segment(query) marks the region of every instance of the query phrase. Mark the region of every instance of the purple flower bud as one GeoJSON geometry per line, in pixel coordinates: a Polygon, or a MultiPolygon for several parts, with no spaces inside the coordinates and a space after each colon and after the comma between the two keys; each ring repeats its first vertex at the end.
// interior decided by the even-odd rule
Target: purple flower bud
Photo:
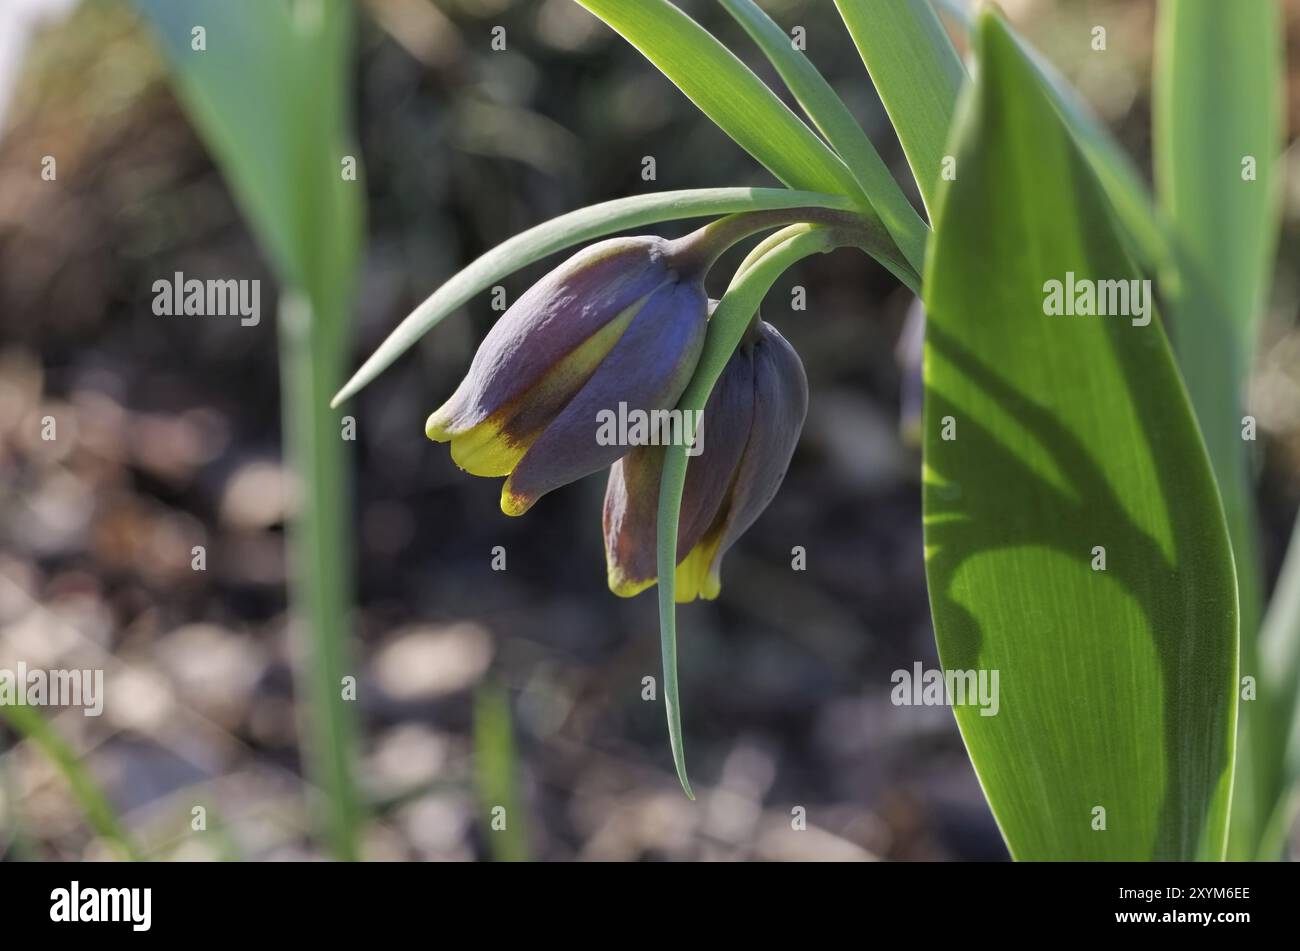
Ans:
{"type": "MultiPolygon", "coordinates": [[[[677,549],[676,600],[714,599],[720,591],[720,562],[725,553],[759,516],[779,490],[802,428],[808,405],[808,385],[802,363],[790,344],[769,324],[759,321],[747,334],[721,374],[706,405],[702,425],[706,437],[702,453],[688,462],[681,507],[677,549]]],[[[604,505],[604,529],[609,586],[619,596],[632,596],[656,583],[656,521],[664,448],[649,446],[636,448],[611,468],[604,505]]]]}
{"type": "Polygon", "coordinates": [[[501,508],[508,515],[522,515],[542,494],[613,464],[628,447],[604,444],[597,437],[601,410],[618,411],[620,403],[645,412],[673,408],[692,376],[704,342],[708,303],[699,268],[680,266],[682,245],[656,237],[608,239],[582,250],[541,279],[508,309],[483,341],[457,391],[427,420],[426,435],[439,442],[450,441],[453,460],[472,475],[509,476],[502,489],[501,508]]]}

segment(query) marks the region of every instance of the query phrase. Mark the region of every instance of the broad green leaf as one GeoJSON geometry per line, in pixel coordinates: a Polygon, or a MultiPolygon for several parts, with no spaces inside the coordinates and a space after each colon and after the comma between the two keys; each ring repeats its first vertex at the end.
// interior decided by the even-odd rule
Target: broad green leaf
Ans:
{"type": "Polygon", "coordinates": [[[859,186],[860,193],[868,200],[902,252],[918,273],[922,270],[928,229],[899,187],[870,140],[843,102],[803,52],[795,48],[790,37],[752,0],[718,0],[742,26],[776,68],[784,82],[813,123],[847,164],[859,186]]]}
{"type": "Polygon", "coordinates": [[[929,0],[834,0],[857,47],[895,129],[926,206],[933,216],[935,194],[940,180],[948,132],[965,73],[956,52],[929,0]]]}
{"type": "Polygon", "coordinates": [[[1027,43],[1018,39],[1022,50],[1034,65],[1049,91],[1061,117],[1088,159],[1103,188],[1125,236],[1128,249],[1146,273],[1156,274],[1169,263],[1170,248],[1151,195],[1132,160],[1053,65],[1027,43]]]}
{"type": "MultiPolygon", "coordinates": [[[[1146,273],[1161,273],[1171,262],[1167,236],[1149,190],[1133,161],[1051,62],[1008,26],[1045,84],[1064,122],[1091,163],[1122,227],[1128,249],[1146,273]]],[[[971,29],[973,20],[967,10],[956,0],[936,0],[936,5],[965,33],[971,29]]]]}
{"type": "Polygon", "coordinates": [[[1210,859],[1222,856],[1233,767],[1237,630],[1234,570],[1223,518],[1204,448],[1158,318],[1047,314],[1048,282],[1137,280],[1095,176],[1020,46],[991,13],[978,21],[978,77],[955,129],[956,178],[942,189],[927,274],[924,524],[931,607],[942,664],[949,671],[998,671],[997,713],[991,705],[957,704],[954,711],[971,758],[1013,856],[1022,859],[1210,859]]]}
{"type": "Polygon", "coordinates": [[[790,188],[856,196],[857,184],[842,161],[726,47],[668,0],[576,0],[630,42],[721,129],[790,188]]]}
{"type": "Polygon", "coordinates": [[[853,210],[853,202],[846,197],[781,189],[722,188],[663,192],[616,199],[571,212],[527,230],[488,251],[446,282],[399,324],[332,400],[333,407],[345,402],[373,380],[440,321],[505,276],[558,251],[623,230],[668,221],[760,210],[811,207],[853,210]]]}
{"type": "MultiPolygon", "coordinates": [[[[1245,382],[1255,353],[1258,328],[1264,314],[1280,220],[1278,155],[1281,149],[1282,17],[1274,0],[1242,0],[1228,5],[1214,0],[1165,0],[1159,7],[1153,101],[1158,197],[1172,232],[1177,271],[1164,287],[1178,358],[1210,452],[1232,535],[1240,585],[1243,675],[1261,676],[1254,643],[1261,612],[1262,585],[1254,520],[1254,496],[1242,434],[1245,382]]],[[[1269,697],[1243,708],[1241,760],[1234,797],[1231,856],[1252,856],[1263,827],[1282,792],[1280,766],[1289,716],[1276,707],[1294,705],[1294,697],[1269,697]]]]}

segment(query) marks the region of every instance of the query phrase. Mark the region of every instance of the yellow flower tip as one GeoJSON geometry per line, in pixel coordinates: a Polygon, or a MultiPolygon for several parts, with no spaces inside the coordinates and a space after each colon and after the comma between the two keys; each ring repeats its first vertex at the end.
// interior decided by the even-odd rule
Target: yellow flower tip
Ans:
{"type": "Polygon", "coordinates": [[[500,505],[502,512],[508,516],[517,517],[526,513],[532,506],[536,500],[525,495],[515,493],[511,487],[510,481],[508,478],[502,489],[500,505]]]}
{"type": "Polygon", "coordinates": [[[431,414],[426,421],[425,429],[426,437],[435,442],[446,442],[452,438],[454,434],[452,430],[449,416],[444,412],[445,406],[431,414]]]}
{"type": "Polygon", "coordinates": [[[638,579],[627,576],[622,570],[614,566],[609,566],[607,574],[607,581],[610,591],[618,597],[631,598],[655,585],[658,579],[638,579]]]}

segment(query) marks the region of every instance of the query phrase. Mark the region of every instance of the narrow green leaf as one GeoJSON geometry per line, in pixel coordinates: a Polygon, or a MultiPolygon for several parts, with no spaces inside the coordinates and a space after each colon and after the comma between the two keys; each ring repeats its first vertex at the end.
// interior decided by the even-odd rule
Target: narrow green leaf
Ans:
{"type": "Polygon", "coordinates": [[[786,106],[731,51],[668,0],[576,0],[630,42],[720,128],[781,181],[792,188],[856,196],[857,184],[842,161],[786,106]]]}
{"type": "Polygon", "coordinates": [[[343,371],[362,231],[364,185],[359,176],[344,176],[345,162],[358,157],[349,135],[353,4],[340,0],[294,3],[253,0],[134,0],[152,26],[171,65],[178,94],[284,286],[278,324],[282,377],[282,413],[287,457],[303,482],[303,511],[291,530],[293,632],[305,642],[298,655],[307,769],[322,793],[321,828],[337,858],[354,859],[363,808],[352,775],[356,732],[353,706],[340,696],[340,683],[351,668],[347,638],[350,595],[347,529],[346,444],[327,402],[343,371]]]}
{"type": "MultiPolygon", "coordinates": [[[[323,0],[318,17],[293,17],[290,4],[221,0],[133,0],[153,28],[174,71],[176,85],[198,131],[220,165],[236,199],[283,280],[316,294],[322,282],[351,281],[350,268],[337,268],[329,245],[342,244],[342,258],[354,253],[360,236],[362,184],[342,181],[340,162],[344,154],[356,154],[348,145],[343,109],[350,38],[350,10],[338,0],[323,0]],[[194,50],[196,25],[202,25],[204,49],[194,50]]],[[[321,291],[327,295],[338,291],[331,285],[321,291]]]]}
{"type": "Polygon", "coordinates": [[[474,763],[475,783],[481,818],[491,853],[495,861],[522,862],[530,860],[530,848],[526,808],[520,793],[516,751],[508,693],[500,684],[488,683],[476,690],[474,708],[474,763]],[[497,825],[498,817],[504,825],[497,825]]]}
{"type": "Polygon", "coordinates": [[[946,670],[998,672],[997,706],[957,703],[955,715],[981,783],[1013,855],[1022,859],[1210,859],[1222,857],[1233,771],[1237,629],[1235,576],[1223,518],[1205,451],[1158,318],[1049,314],[1051,283],[1137,280],[1096,178],[1029,61],[1003,24],[990,13],[978,22],[979,71],[954,135],[959,174],[942,189],[927,278],[924,524],[931,605],[941,660],[946,670]]]}
{"type": "Polygon", "coordinates": [[[571,212],[534,227],[498,245],[452,277],[403,320],[337,394],[330,405],[337,406],[366,386],[440,321],[505,276],[558,251],[623,230],[661,222],[758,210],[814,207],[853,211],[853,202],[847,197],[781,189],[722,188],[663,192],[616,199],[571,212]]]}
{"type": "MultiPolygon", "coordinates": [[[[1242,434],[1243,394],[1265,308],[1280,222],[1279,179],[1282,65],[1281,12],[1273,0],[1246,0],[1228,5],[1216,0],[1165,0],[1159,7],[1153,95],[1155,162],[1159,200],[1173,234],[1177,275],[1163,287],[1174,330],[1177,355],[1210,452],[1233,540],[1240,588],[1243,674],[1260,676],[1255,646],[1261,610],[1262,586],[1254,514],[1254,496],[1242,434]]],[[[1295,697],[1263,697],[1265,679],[1261,677],[1261,702],[1243,708],[1241,760],[1234,797],[1231,856],[1253,856],[1263,827],[1284,789],[1280,769],[1285,727],[1295,697]]]]}
{"type": "MultiPolygon", "coordinates": [[[[1228,5],[1218,0],[1163,0],[1159,8],[1157,70],[1154,79],[1155,156],[1159,197],[1188,265],[1201,271],[1225,311],[1217,317],[1199,311],[1192,319],[1207,322],[1226,318],[1241,340],[1234,353],[1237,373],[1242,376],[1250,365],[1271,275],[1281,213],[1278,189],[1282,140],[1282,61],[1281,8],[1272,0],[1246,0],[1228,5]]],[[[1179,335],[1179,348],[1205,336],[1200,324],[1179,335]]]]}
{"type": "MultiPolygon", "coordinates": [[[[1276,793],[1268,813],[1260,817],[1263,834],[1255,857],[1271,860],[1281,855],[1300,797],[1300,711],[1295,700],[1300,694],[1300,522],[1298,518],[1262,627],[1258,644],[1259,670],[1257,703],[1261,705],[1257,717],[1268,722],[1275,741],[1267,751],[1278,774],[1274,781],[1276,793]]],[[[1244,857],[1251,857],[1243,847],[1244,857]]]]}
{"type": "MultiPolygon", "coordinates": [[[[885,241],[885,237],[819,225],[797,224],[767,238],[742,263],[710,319],[705,344],[695,372],[677,407],[686,412],[703,412],[713,388],[767,292],[778,277],[801,258],[846,246],[858,246],[874,256],[880,251],[872,242],[885,241]]],[[[685,445],[670,445],[666,450],[661,478],[656,530],[658,586],[665,705],[671,747],[678,776],[688,798],[694,798],[685,765],[677,671],[675,583],[676,553],[681,499],[688,460],[685,445]]]]}
{"type": "Polygon", "coordinates": [[[940,179],[948,132],[965,72],[956,52],[935,11],[926,0],[834,0],[855,43],[897,133],[927,209],[933,215],[935,195],[940,179]]]}
{"type": "Polygon", "coordinates": [[[738,21],[775,67],[788,88],[817,128],[847,164],[859,186],[860,193],[868,200],[902,252],[918,273],[922,271],[928,228],[901,190],[869,138],[843,102],[803,52],[794,47],[789,36],[752,0],[718,0],[738,21]]]}
{"type": "Polygon", "coordinates": [[[13,729],[36,745],[63,776],[92,829],[124,859],[137,861],[141,856],[128,833],[119,820],[109,800],[81,760],[36,708],[20,704],[0,705],[0,715],[13,729]]]}

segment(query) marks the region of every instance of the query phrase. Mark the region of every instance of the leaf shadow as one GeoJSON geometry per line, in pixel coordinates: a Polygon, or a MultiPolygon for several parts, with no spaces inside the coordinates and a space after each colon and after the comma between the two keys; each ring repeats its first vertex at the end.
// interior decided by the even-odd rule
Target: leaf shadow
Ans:
{"type": "MultiPolygon", "coordinates": [[[[929,419],[951,415],[959,420],[959,438],[926,459],[932,474],[958,491],[927,490],[926,519],[927,569],[934,612],[946,616],[944,666],[977,669],[985,635],[978,620],[951,596],[954,577],[967,559],[993,550],[1027,546],[1045,547],[1090,568],[1093,544],[1123,556],[1109,559],[1106,576],[1128,592],[1144,614],[1159,664],[1166,707],[1163,728],[1163,791],[1153,843],[1141,854],[1168,859],[1196,856],[1218,779],[1230,765],[1222,743],[1213,742],[1229,713],[1230,692],[1210,688],[1181,693],[1206,659],[1194,626],[1202,622],[1195,566],[1178,557],[1206,535],[1196,505],[1165,498],[1175,559],[1167,557],[1159,542],[1133,520],[1089,449],[1045,407],[1023,393],[931,320],[926,329],[928,345],[1034,436],[1068,484],[1068,493],[1039,474],[989,431],[928,384],[929,419]],[[1181,713],[1210,701],[1209,729],[1189,743],[1188,727],[1181,713]],[[1015,492],[1027,517],[1006,519],[1006,492],[1015,492]]],[[[1107,328],[1112,350],[1131,390],[1142,367],[1143,355],[1116,335],[1140,329],[1125,326],[1107,328]]],[[[1138,419],[1158,462],[1163,436],[1155,414],[1138,400],[1138,419]]]]}

